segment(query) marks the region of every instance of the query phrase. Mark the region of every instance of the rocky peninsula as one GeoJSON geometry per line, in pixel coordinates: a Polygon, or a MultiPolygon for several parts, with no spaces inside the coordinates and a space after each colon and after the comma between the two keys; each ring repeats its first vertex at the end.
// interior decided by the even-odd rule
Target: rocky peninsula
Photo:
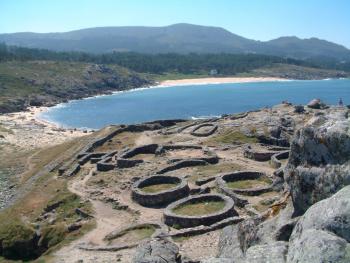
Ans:
{"type": "MultiPolygon", "coordinates": [[[[32,260],[40,258],[49,262],[189,262],[217,263],[244,262],[349,262],[350,207],[349,170],[350,146],[350,131],[349,108],[341,106],[327,106],[318,101],[314,101],[307,106],[295,105],[285,102],[270,108],[202,120],[175,120],[157,121],[134,125],[113,125],[92,133],[63,131],[71,136],[60,142],[60,131],[52,137],[57,141],[50,148],[37,144],[39,149],[27,148],[28,156],[16,156],[23,169],[18,171],[17,191],[12,206],[0,212],[0,254],[7,260],[32,260]],[[10,222],[4,219],[9,216],[17,219],[10,222]]],[[[6,147],[22,148],[24,143],[8,141],[6,147]]],[[[27,137],[28,147],[33,138],[27,137]]],[[[11,135],[4,134],[3,141],[11,135]]]]}

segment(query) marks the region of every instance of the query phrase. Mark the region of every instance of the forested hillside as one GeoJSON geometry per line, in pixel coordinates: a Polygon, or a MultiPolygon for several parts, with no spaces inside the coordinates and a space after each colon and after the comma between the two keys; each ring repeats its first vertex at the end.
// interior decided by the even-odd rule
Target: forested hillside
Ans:
{"type": "MultiPolygon", "coordinates": [[[[58,52],[40,49],[31,49],[0,44],[0,113],[24,110],[28,106],[53,105],[64,101],[86,97],[98,94],[105,94],[112,91],[136,88],[152,84],[156,81],[165,79],[203,77],[211,76],[209,72],[214,71],[214,76],[237,76],[242,75],[286,78],[291,79],[315,79],[348,77],[350,72],[330,70],[326,68],[337,68],[336,64],[328,61],[307,61],[253,54],[168,54],[151,54],[123,53],[117,52],[105,54],[90,54],[79,52],[58,52]]],[[[350,70],[349,64],[343,64],[342,69],[350,70]]]]}
{"type": "Polygon", "coordinates": [[[58,51],[79,51],[98,54],[115,52],[133,52],[150,54],[169,53],[185,54],[196,53],[203,54],[210,53],[221,54],[219,53],[242,54],[261,54],[302,59],[321,58],[334,59],[339,62],[344,61],[350,62],[350,50],[338,44],[316,38],[302,39],[295,37],[282,37],[269,41],[258,41],[242,37],[222,28],[181,23],[162,27],[145,27],[135,26],[113,27],[103,27],[91,28],[59,33],[36,33],[28,32],[8,34],[0,34],[0,41],[12,45],[35,48],[41,48],[58,51]]]}
{"type": "Polygon", "coordinates": [[[177,72],[183,74],[206,74],[213,69],[217,70],[220,75],[232,75],[248,71],[265,66],[270,66],[277,63],[317,68],[342,70],[346,71],[350,71],[350,62],[346,63],[340,63],[331,59],[319,59],[301,60],[264,55],[252,54],[199,54],[193,53],[185,55],[172,53],[164,54],[145,54],[125,52],[117,52],[102,54],[92,54],[81,52],[58,52],[41,49],[32,49],[13,46],[8,46],[4,44],[0,44],[0,61],[18,60],[25,61],[36,60],[65,61],[84,62],[102,64],[117,64],[135,71],[143,73],[161,74],[169,72],[177,72]]]}

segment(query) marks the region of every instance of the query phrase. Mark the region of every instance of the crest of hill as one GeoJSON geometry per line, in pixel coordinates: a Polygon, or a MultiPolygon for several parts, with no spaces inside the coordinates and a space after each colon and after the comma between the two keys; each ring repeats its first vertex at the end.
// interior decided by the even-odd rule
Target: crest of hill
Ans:
{"type": "Polygon", "coordinates": [[[211,27],[181,23],[163,27],[126,26],[122,27],[101,27],[84,29],[61,33],[32,33],[28,32],[7,34],[0,34],[0,41],[10,45],[14,45],[35,48],[41,48],[59,51],[79,51],[97,53],[103,53],[115,51],[127,51],[143,53],[256,53],[291,57],[299,59],[304,59],[318,57],[326,57],[334,59],[350,61],[350,50],[340,45],[316,38],[304,39],[300,39],[296,37],[283,37],[273,40],[265,42],[252,40],[239,36],[219,27],[211,27]]]}

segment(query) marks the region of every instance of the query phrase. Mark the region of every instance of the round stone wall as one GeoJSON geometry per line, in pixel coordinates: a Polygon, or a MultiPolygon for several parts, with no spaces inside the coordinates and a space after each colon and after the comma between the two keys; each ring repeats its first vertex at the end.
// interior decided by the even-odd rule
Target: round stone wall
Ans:
{"type": "Polygon", "coordinates": [[[165,209],[164,214],[164,223],[170,226],[175,226],[179,228],[188,228],[202,225],[207,226],[211,225],[224,219],[238,215],[234,208],[234,204],[233,200],[229,197],[224,195],[218,194],[205,194],[203,195],[191,196],[177,201],[171,204],[165,209]],[[214,213],[203,215],[194,216],[180,215],[173,212],[175,208],[182,205],[200,202],[204,202],[207,201],[224,201],[225,205],[223,209],[214,213]]]}
{"type": "Polygon", "coordinates": [[[267,176],[263,173],[254,171],[240,171],[242,172],[238,172],[230,173],[222,175],[215,180],[217,180],[217,184],[220,190],[234,199],[240,197],[237,197],[237,194],[243,195],[247,195],[252,196],[261,194],[272,190],[272,183],[268,186],[261,186],[250,188],[243,188],[245,189],[237,188],[231,188],[227,186],[227,182],[231,182],[243,180],[254,180],[258,179],[262,177],[266,177],[267,176]]]}
{"type": "Polygon", "coordinates": [[[157,175],[146,178],[147,179],[142,179],[134,183],[132,187],[132,199],[136,202],[144,206],[149,207],[158,207],[166,205],[176,200],[180,199],[189,195],[189,188],[186,180],[176,177],[168,176],[157,175]],[[159,192],[153,193],[149,193],[142,191],[142,188],[148,186],[159,184],[163,184],[167,184],[165,183],[178,184],[172,188],[159,192]]]}

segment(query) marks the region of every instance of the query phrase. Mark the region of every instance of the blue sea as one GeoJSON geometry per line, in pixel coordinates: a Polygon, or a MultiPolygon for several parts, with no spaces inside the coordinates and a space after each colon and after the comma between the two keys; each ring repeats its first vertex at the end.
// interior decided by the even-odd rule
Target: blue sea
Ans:
{"type": "Polygon", "coordinates": [[[96,129],[111,124],[129,124],[162,119],[182,118],[186,119],[219,116],[223,114],[235,113],[269,107],[280,103],[284,100],[297,104],[305,104],[314,98],[319,98],[328,104],[337,104],[341,97],[345,104],[350,104],[350,79],[330,79],[332,80],[308,81],[291,81],[222,84],[196,85],[150,88],[116,93],[111,95],[99,96],[81,100],[72,101],[58,105],[41,114],[40,118],[60,125],[67,128],[87,128],[96,129]]]}

